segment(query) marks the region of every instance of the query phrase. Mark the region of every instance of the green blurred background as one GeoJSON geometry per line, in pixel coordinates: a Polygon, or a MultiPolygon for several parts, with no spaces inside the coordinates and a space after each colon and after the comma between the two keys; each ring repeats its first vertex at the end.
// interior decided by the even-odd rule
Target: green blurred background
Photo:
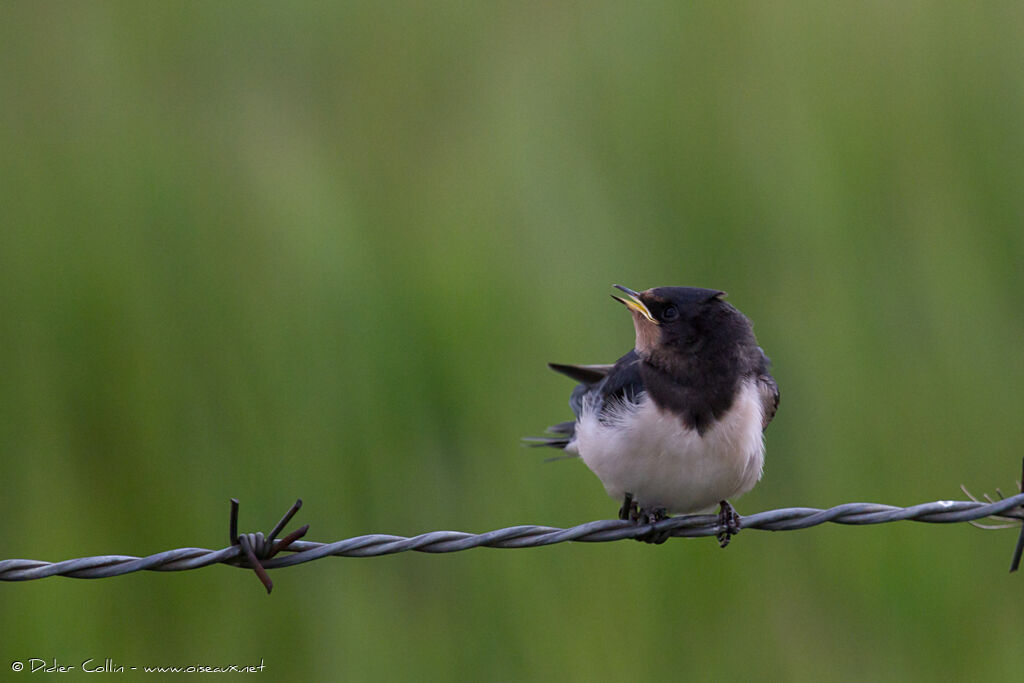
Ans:
{"type": "MultiPolygon", "coordinates": [[[[736,503],[740,512],[866,500],[904,505],[1015,486],[1024,440],[1024,320],[1019,299],[1024,279],[1024,10],[1019,3],[249,3],[19,3],[0,7],[0,558],[62,559],[95,554],[148,554],[180,546],[224,547],[229,497],[240,497],[242,530],[267,530],[297,496],[312,540],[448,529],[480,531],[523,523],[566,525],[613,516],[617,506],[580,462],[547,463],[517,440],[567,417],[570,382],[546,369],[545,361],[610,362],[632,345],[630,318],[608,298],[614,281],[638,288],[676,283],[721,288],[753,321],[783,391],[760,486],[736,503]]],[[[1,667],[33,656],[76,666],[89,656],[127,665],[258,664],[277,676],[347,680],[958,679],[1018,676],[1024,632],[1019,606],[1024,577],[1006,574],[1015,533],[903,523],[864,528],[826,526],[787,534],[744,533],[724,552],[712,540],[555,546],[543,549],[325,560],[272,573],[278,587],[268,599],[252,574],[221,566],[175,574],[141,573],[99,581],[59,579],[0,585],[1,667]]]]}

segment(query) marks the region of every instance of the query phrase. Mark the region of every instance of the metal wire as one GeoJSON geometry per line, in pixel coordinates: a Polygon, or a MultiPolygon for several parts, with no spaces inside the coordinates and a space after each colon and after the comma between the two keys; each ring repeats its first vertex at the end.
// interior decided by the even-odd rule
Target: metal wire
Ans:
{"type": "MultiPolygon", "coordinates": [[[[354,537],[331,543],[322,543],[298,540],[309,526],[303,527],[275,544],[274,539],[301,505],[299,500],[265,539],[262,534],[237,535],[237,501],[232,500],[231,545],[225,549],[181,548],[143,557],[112,555],[79,558],[54,563],[22,559],[0,560],[0,581],[24,581],[56,576],[76,578],[105,578],[143,570],[158,571],[185,571],[219,563],[256,570],[269,593],[272,583],[262,570],[296,565],[330,556],[345,557],[368,557],[411,551],[434,553],[455,552],[483,546],[493,548],[528,548],[567,542],[604,542],[643,537],[654,531],[668,531],[672,537],[693,537],[714,536],[723,530],[717,515],[693,515],[668,518],[653,524],[637,525],[630,521],[599,520],[564,529],[544,526],[526,525],[500,529],[480,534],[452,531],[435,531],[412,537],[377,534],[354,537]],[[282,549],[293,554],[274,557],[282,549]]],[[[782,508],[741,517],[740,529],[779,531],[803,529],[828,522],[851,525],[878,524],[906,520],[931,523],[952,523],[967,522],[991,516],[1015,520],[1024,519],[1024,493],[989,503],[977,501],[937,501],[904,508],[872,503],[848,503],[823,510],[814,508],[782,508]]]]}

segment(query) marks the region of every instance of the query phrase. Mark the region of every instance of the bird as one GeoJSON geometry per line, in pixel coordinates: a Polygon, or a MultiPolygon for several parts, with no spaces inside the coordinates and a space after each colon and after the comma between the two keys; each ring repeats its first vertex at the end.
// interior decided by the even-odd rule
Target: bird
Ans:
{"type": "MultiPolygon", "coordinates": [[[[534,445],[563,449],[567,457],[579,457],[598,478],[610,496],[623,501],[618,518],[640,524],[654,524],[673,513],[688,514],[719,508],[719,545],[724,548],[739,530],[741,519],[729,501],[751,490],[762,477],[765,449],[763,433],[776,414],[781,393],[770,371],[770,360],[756,341],[751,321],[727,301],[724,291],[693,287],[657,287],[638,292],[621,285],[613,285],[629,297],[611,296],[631,312],[635,333],[635,346],[613,364],[583,365],[548,363],[550,368],[578,382],[568,401],[576,419],[548,427],[548,436],[528,439],[534,445]]],[[[651,543],[663,543],[671,532],[652,530],[638,539],[651,543]]]]}

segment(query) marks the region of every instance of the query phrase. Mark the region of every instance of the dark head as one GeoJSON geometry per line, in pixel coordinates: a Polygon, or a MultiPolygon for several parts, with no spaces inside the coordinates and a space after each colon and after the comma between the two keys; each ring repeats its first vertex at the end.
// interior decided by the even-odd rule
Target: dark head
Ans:
{"type": "Polygon", "coordinates": [[[660,287],[638,292],[619,285],[614,286],[629,295],[629,300],[612,295],[617,300],[627,306],[632,314],[636,333],[636,350],[641,357],[655,364],[684,356],[699,356],[707,353],[728,355],[750,344],[756,345],[749,320],[723,299],[726,293],[716,290],[687,287],[660,287]]]}

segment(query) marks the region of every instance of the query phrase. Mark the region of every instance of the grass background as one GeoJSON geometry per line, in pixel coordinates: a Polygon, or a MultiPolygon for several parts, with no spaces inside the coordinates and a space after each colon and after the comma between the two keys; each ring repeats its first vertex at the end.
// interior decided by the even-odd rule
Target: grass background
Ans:
{"type": "MultiPolygon", "coordinates": [[[[228,497],[240,497],[243,530],[267,529],[297,496],[314,541],[373,532],[412,534],[435,529],[485,530],[522,523],[566,525],[614,515],[617,506],[580,462],[545,465],[517,440],[567,416],[568,381],[546,370],[545,361],[610,362],[633,342],[628,316],[608,298],[611,283],[719,287],[753,320],[783,392],[779,414],[769,431],[765,480],[737,504],[741,512],[866,500],[900,505],[960,496],[957,487],[1012,490],[1022,454],[1024,203],[1024,10],[1019,3],[391,3],[19,3],[0,7],[0,535],[4,558],[56,559],[226,545],[228,497]]],[[[228,568],[91,581],[57,579],[0,586],[1,664],[36,657],[76,666],[89,657],[127,665],[258,664],[279,675],[347,680],[971,679],[1017,676],[1024,630],[1018,606],[1022,577],[1005,573],[1015,533],[896,524],[742,535],[723,553],[708,539],[655,546],[627,543],[322,561],[273,573],[278,587],[269,599],[253,576],[228,568]]]]}

